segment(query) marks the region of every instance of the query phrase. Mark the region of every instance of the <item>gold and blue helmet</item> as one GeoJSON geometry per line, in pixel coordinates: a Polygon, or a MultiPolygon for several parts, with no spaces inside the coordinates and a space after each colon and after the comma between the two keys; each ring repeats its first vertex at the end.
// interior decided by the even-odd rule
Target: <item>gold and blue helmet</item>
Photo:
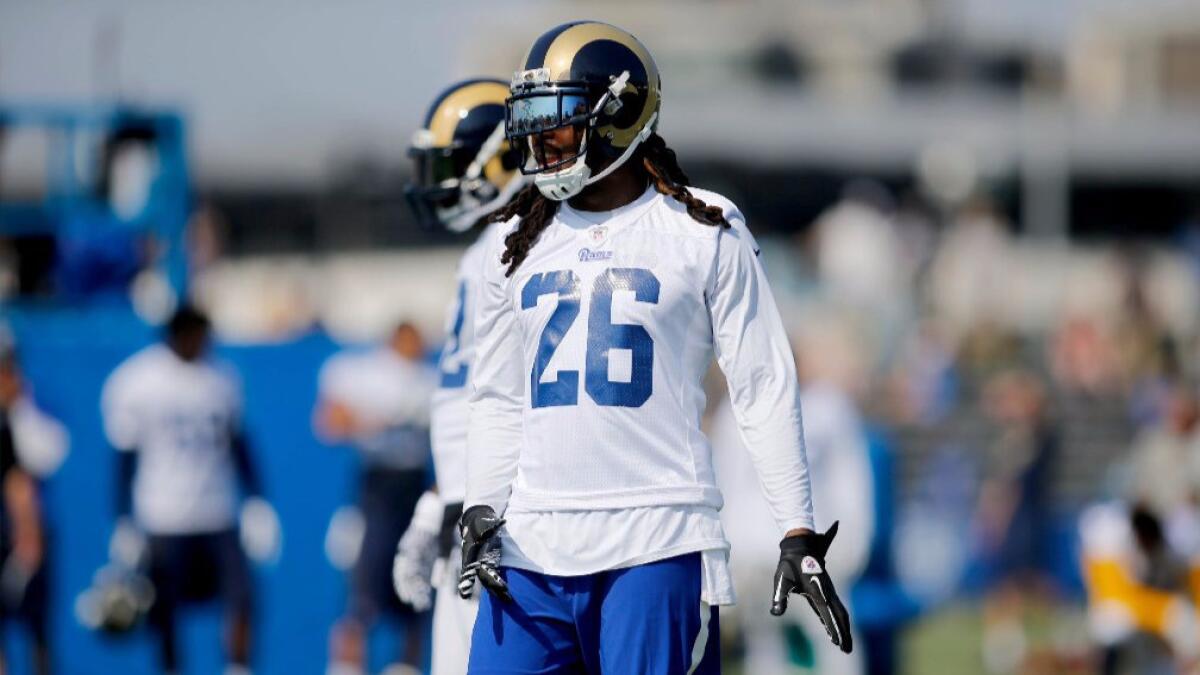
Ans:
{"type": "Polygon", "coordinates": [[[645,46],[633,35],[617,27],[596,21],[580,21],[557,26],[539,37],[527,53],[522,69],[514,74],[506,107],[505,134],[522,155],[521,172],[533,175],[535,184],[546,198],[565,200],[614,171],[631,157],[639,144],[656,130],[661,99],[661,81],[657,66],[645,46]],[[575,133],[561,134],[570,127],[575,133]]]}
{"type": "Polygon", "coordinates": [[[458,232],[467,230],[482,217],[506,203],[524,182],[518,171],[519,154],[513,151],[504,133],[505,100],[509,93],[508,85],[499,79],[471,79],[451,85],[434,100],[427,113],[422,128],[414,133],[408,154],[413,160],[412,179],[405,191],[406,198],[419,224],[428,228],[440,226],[458,232]]]}

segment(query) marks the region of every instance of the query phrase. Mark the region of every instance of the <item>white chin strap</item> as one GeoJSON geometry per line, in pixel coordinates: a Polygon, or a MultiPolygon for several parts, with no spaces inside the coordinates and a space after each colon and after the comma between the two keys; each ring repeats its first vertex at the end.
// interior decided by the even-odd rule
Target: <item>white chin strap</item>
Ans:
{"type": "Polygon", "coordinates": [[[461,179],[454,181],[460,189],[459,203],[452,207],[437,210],[438,218],[448,230],[457,233],[466,232],[482,217],[487,215],[505,204],[528,182],[520,172],[516,170],[514,177],[490,200],[483,202],[470,187],[482,182],[484,166],[498,154],[505,139],[504,123],[500,122],[483,144],[461,179]]]}
{"type": "Polygon", "coordinates": [[[604,170],[594,176],[586,163],[586,143],[572,165],[560,171],[534,174],[534,183],[538,189],[546,198],[557,201],[564,201],[576,195],[586,187],[605,178],[625,163],[633,154],[638,146],[653,132],[658,113],[656,111],[650,117],[641,130],[622,154],[604,170]]]}
{"type": "MultiPolygon", "coordinates": [[[[514,195],[528,183],[525,176],[518,171],[495,197],[485,203],[477,204],[468,204],[466,210],[451,217],[449,213],[442,218],[446,228],[452,232],[459,233],[467,231],[481,218],[507,204],[514,195]]],[[[465,194],[460,198],[472,201],[477,201],[465,194]]]]}

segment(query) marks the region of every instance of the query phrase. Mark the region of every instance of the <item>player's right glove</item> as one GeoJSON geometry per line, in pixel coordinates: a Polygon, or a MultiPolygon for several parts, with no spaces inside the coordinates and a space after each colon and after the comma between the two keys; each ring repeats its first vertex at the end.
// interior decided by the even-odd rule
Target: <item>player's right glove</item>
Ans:
{"type": "Polygon", "coordinates": [[[462,547],[462,566],[458,587],[460,597],[467,599],[472,596],[475,579],[479,579],[482,585],[502,600],[507,602],[512,600],[507,584],[499,574],[500,549],[499,530],[505,523],[489,505],[475,505],[465,511],[459,521],[460,531],[463,540],[462,547]]]}
{"type": "Polygon", "coordinates": [[[774,577],[774,590],[771,614],[781,616],[787,609],[788,593],[797,593],[803,595],[820,619],[833,644],[840,647],[845,654],[852,651],[852,638],[848,613],[838,597],[832,581],[825,570],[825,556],[838,529],[836,521],[824,534],[810,533],[786,537],[780,542],[781,556],[774,577]]]}
{"type": "Polygon", "coordinates": [[[277,512],[266,499],[256,496],[250,496],[243,502],[239,518],[239,539],[243,549],[251,560],[261,564],[277,560],[282,548],[282,532],[277,512]]]}
{"type": "Polygon", "coordinates": [[[393,565],[393,585],[398,597],[419,612],[427,610],[432,605],[433,591],[432,579],[434,566],[438,552],[438,540],[444,508],[441,500],[435,492],[427,491],[419,499],[411,522],[399,542],[393,565]]]}

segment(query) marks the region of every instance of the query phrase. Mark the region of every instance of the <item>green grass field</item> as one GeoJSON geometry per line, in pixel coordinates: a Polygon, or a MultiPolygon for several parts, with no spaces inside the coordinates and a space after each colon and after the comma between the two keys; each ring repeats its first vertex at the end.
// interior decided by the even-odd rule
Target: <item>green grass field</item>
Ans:
{"type": "MultiPolygon", "coordinates": [[[[971,675],[988,673],[984,665],[982,645],[984,629],[983,615],[979,604],[964,603],[950,606],[924,617],[906,628],[901,641],[899,674],[904,675],[971,675]]],[[[1014,672],[1023,675],[1055,675],[1082,674],[1092,672],[1082,610],[1074,607],[1039,607],[1026,610],[1022,628],[1026,643],[1025,658],[1014,672]]],[[[727,662],[722,672],[732,675],[750,675],[739,664],[727,662]]],[[[796,673],[814,672],[810,670],[797,668],[796,673]]]]}

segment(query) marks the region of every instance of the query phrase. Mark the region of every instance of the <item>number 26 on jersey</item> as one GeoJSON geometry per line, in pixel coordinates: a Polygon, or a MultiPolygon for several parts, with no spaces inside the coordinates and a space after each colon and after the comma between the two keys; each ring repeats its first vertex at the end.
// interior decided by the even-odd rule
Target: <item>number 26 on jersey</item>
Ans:
{"type": "MultiPolygon", "coordinates": [[[[596,278],[592,288],[591,304],[587,324],[584,388],[590,398],[600,406],[641,407],[651,395],[653,386],[653,339],[643,326],[631,324],[613,324],[611,316],[613,291],[632,291],[636,302],[658,304],[661,283],[649,270],[640,268],[610,268],[596,278]],[[628,383],[609,380],[609,357],[612,349],[630,350],[631,356],[631,375],[628,383]]],[[[541,382],[542,376],[560,343],[580,313],[580,280],[572,270],[540,272],[529,278],[520,292],[522,310],[534,308],[542,295],[558,295],[558,304],[541,333],[530,378],[530,399],[532,408],[578,405],[579,393],[579,370],[559,370],[555,381],[541,382]]]]}

